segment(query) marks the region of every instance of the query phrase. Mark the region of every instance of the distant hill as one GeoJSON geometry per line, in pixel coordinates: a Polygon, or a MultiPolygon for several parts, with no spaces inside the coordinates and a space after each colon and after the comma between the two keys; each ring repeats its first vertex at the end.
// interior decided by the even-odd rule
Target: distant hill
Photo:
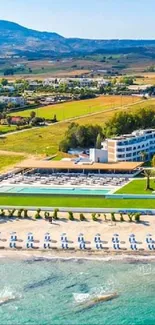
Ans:
{"type": "Polygon", "coordinates": [[[42,32],[26,28],[15,23],[7,21],[0,20],[0,53],[12,53],[16,54],[24,52],[45,52],[49,52],[57,54],[70,53],[88,53],[97,51],[112,50],[135,48],[139,47],[144,48],[150,48],[155,47],[155,40],[94,40],[75,38],[65,38],[57,33],[49,32],[42,32]]]}

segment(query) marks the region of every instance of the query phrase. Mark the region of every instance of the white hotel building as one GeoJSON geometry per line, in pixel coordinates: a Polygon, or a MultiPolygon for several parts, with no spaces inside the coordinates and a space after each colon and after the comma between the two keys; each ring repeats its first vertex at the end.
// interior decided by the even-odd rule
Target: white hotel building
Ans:
{"type": "Polygon", "coordinates": [[[144,130],[141,130],[135,131],[130,134],[123,135],[118,137],[115,137],[110,139],[106,139],[102,144],[102,149],[104,152],[107,151],[108,162],[132,161],[142,161],[142,153],[143,151],[146,155],[145,160],[149,160],[155,152],[155,129],[148,129],[144,130]]]}

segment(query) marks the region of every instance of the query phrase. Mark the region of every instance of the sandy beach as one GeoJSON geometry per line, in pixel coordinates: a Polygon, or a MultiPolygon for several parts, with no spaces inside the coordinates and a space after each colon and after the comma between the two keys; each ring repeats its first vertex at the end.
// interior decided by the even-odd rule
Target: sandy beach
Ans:
{"type": "Polygon", "coordinates": [[[91,216],[86,214],[87,221],[79,222],[79,214],[75,215],[75,221],[69,221],[66,213],[61,213],[60,219],[52,222],[52,224],[42,219],[36,221],[31,213],[32,219],[18,219],[16,218],[10,219],[6,217],[0,219],[0,227],[1,237],[0,246],[1,248],[0,253],[0,257],[27,258],[37,257],[56,258],[63,258],[67,259],[72,258],[85,258],[94,259],[92,258],[116,259],[134,256],[137,260],[138,256],[151,258],[155,258],[155,251],[149,251],[146,242],[146,235],[150,232],[152,235],[153,239],[155,239],[154,228],[155,230],[155,221],[154,217],[148,216],[141,216],[141,223],[129,222],[126,216],[126,222],[118,222],[104,221],[102,216],[97,222],[91,220],[91,216]],[[11,232],[16,232],[18,240],[17,243],[18,250],[10,250],[9,245],[11,232]],[[34,247],[37,249],[29,250],[26,249],[26,243],[27,235],[30,231],[34,234],[34,247]],[[133,232],[136,236],[138,250],[134,252],[130,250],[129,235],[133,232]],[[44,236],[46,232],[49,232],[51,236],[51,249],[47,251],[43,250],[44,236]],[[120,251],[114,251],[112,241],[112,237],[114,233],[118,233],[120,237],[120,251]],[[66,233],[68,240],[69,250],[65,251],[61,250],[61,243],[60,238],[62,233],[66,233]],[[94,237],[97,233],[101,233],[101,239],[103,243],[103,250],[97,251],[95,246],[94,237]],[[79,250],[79,246],[77,238],[79,234],[83,232],[86,243],[86,250],[82,251],[79,250]]]}

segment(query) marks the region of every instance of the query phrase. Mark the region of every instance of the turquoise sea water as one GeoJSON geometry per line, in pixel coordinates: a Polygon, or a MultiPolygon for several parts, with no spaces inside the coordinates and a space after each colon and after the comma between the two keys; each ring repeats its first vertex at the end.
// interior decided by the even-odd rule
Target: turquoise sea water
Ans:
{"type": "Polygon", "coordinates": [[[41,194],[52,195],[50,194],[57,195],[97,195],[101,196],[109,193],[110,191],[110,189],[101,189],[103,190],[98,189],[76,188],[59,188],[35,187],[17,186],[1,186],[0,189],[0,193],[6,193],[17,194],[15,193],[22,194],[41,194]]]}
{"type": "Polygon", "coordinates": [[[14,324],[63,325],[96,325],[104,324],[108,325],[113,324],[155,324],[155,264],[137,263],[130,264],[125,262],[83,261],[56,261],[52,260],[20,261],[4,260],[0,259],[0,300],[5,296],[11,297],[15,295],[17,299],[5,305],[0,305],[0,325],[14,324]],[[89,308],[84,308],[79,305],[86,297],[89,298],[99,294],[104,294],[116,291],[119,293],[119,297],[111,301],[101,303],[89,308]]]}

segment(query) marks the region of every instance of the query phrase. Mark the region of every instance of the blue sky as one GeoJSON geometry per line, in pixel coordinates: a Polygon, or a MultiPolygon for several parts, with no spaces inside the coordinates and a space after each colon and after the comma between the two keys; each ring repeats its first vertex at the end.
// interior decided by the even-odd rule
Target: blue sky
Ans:
{"type": "Polygon", "coordinates": [[[13,21],[28,27],[39,30],[54,31],[66,37],[97,38],[97,39],[120,38],[131,38],[135,39],[139,38],[146,39],[155,39],[155,21],[154,17],[155,13],[155,0],[75,0],[0,0],[0,19],[13,21]]]}

